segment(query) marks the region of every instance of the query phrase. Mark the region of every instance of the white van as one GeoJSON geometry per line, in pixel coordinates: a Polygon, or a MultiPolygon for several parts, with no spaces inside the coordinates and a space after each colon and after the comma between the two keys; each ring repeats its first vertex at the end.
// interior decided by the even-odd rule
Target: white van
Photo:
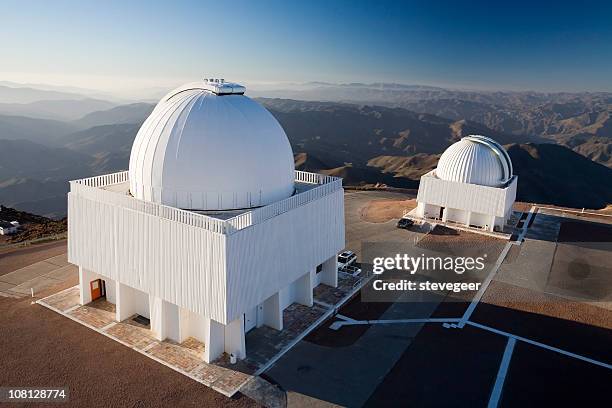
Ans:
{"type": "Polygon", "coordinates": [[[348,251],[344,251],[338,255],[337,259],[338,263],[338,269],[342,270],[344,268],[355,263],[356,259],[356,255],[354,252],[347,250],[348,251]]]}

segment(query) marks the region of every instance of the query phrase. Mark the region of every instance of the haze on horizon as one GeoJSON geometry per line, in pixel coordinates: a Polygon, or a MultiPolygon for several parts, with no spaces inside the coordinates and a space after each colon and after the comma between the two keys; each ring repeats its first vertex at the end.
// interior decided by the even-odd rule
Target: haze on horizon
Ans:
{"type": "Polygon", "coordinates": [[[288,3],[277,1],[256,2],[240,1],[119,2],[91,3],[80,2],[2,1],[3,23],[0,27],[2,46],[0,81],[61,85],[97,89],[123,95],[145,89],[164,89],[205,76],[220,76],[262,89],[315,81],[338,83],[363,82],[388,82],[486,90],[585,91],[612,91],[612,26],[609,22],[611,3],[593,1],[579,6],[555,2],[514,2],[501,5],[475,1],[468,5],[450,1],[433,4],[422,2],[377,3],[348,1],[288,3]]]}

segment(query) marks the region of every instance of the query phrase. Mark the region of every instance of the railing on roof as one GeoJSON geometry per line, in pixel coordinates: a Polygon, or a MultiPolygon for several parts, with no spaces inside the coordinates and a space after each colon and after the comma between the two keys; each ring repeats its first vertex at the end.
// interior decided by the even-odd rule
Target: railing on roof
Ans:
{"type": "Polygon", "coordinates": [[[216,233],[231,234],[255,224],[257,224],[331,193],[342,187],[342,179],[335,177],[301,171],[295,171],[295,181],[301,183],[316,184],[317,186],[283,200],[262,207],[256,208],[234,217],[226,220],[222,220],[202,214],[163,205],[138,199],[102,188],[117,184],[128,182],[128,170],[115,173],[76,180],[70,182],[70,191],[82,197],[96,201],[103,202],[188,225],[209,230],[216,233]]]}

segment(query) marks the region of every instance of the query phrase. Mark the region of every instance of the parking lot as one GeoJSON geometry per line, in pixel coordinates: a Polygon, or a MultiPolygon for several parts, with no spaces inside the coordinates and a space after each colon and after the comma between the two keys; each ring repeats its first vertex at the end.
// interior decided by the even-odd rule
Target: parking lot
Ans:
{"type": "MultiPolygon", "coordinates": [[[[501,264],[479,302],[442,299],[437,302],[409,302],[367,303],[357,298],[339,310],[338,314],[309,335],[265,373],[266,377],[288,391],[343,406],[522,406],[603,406],[609,399],[608,387],[612,382],[612,316],[609,299],[609,281],[602,279],[601,265],[612,265],[612,253],[601,246],[589,249],[597,252],[589,275],[579,274],[584,289],[579,293],[567,285],[567,279],[557,280],[562,263],[576,247],[557,240],[565,222],[576,218],[541,210],[533,220],[522,245],[510,244],[501,264]],[[411,318],[428,320],[424,322],[403,322],[411,318]],[[434,319],[451,318],[446,324],[434,319]],[[588,290],[590,286],[599,287],[598,291],[588,290]],[[334,323],[341,327],[333,331],[334,323]]],[[[395,220],[382,223],[368,223],[361,218],[359,209],[378,196],[372,193],[355,193],[347,199],[347,239],[349,248],[360,254],[360,242],[404,239],[412,243],[416,233],[395,228],[395,220]]],[[[452,243],[429,235],[426,239],[441,248],[452,243]]],[[[397,200],[396,194],[385,197],[397,200]]],[[[416,239],[425,244],[422,236],[416,239]]],[[[578,222],[592,222],[581,218],[578,222]]]]}

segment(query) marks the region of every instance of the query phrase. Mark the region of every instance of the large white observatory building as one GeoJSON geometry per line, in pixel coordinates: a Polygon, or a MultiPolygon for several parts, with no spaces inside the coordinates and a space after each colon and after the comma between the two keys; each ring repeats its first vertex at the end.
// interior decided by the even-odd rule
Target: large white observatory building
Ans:
{"type": "Polygon", "coordinates": [[[313,305],[313,288],[322,283],[337,287],[337,254],[345,245],[342,179],[295,170],[292,149],[282,127],[266,109],[244,95],[245,87],[220,80],[206,80],[177,88],[162,98],[138,132],[132,147],[128,171],[72,181],[68,198],[68,260],[79,266],[80,303],[85,304],[102,296],[115,305],[117,322],[138,314],[150,320],[150,330],[160,341],[167,338],[180,342],[192,336],[205,344],[204,361],[211,362],[226,352],[243,359],[246,355],[245,332],[263,325],[283,330],[283,310],[293,302],[309,306],[313,305]]]}
{"type": "Polygon", "coordinates": [[[438,220],[482,228],[489,231],[502,230],[512,211],[512,206],[516,198],[517,176],[513,175],[512,163],[508,154],[502,146],[491,138],[475,135],[470,135],[451,145],[440,157],[437,168],[421,176],[417,199],[417,207],[412,213],[420,218],[438,220]]]}

